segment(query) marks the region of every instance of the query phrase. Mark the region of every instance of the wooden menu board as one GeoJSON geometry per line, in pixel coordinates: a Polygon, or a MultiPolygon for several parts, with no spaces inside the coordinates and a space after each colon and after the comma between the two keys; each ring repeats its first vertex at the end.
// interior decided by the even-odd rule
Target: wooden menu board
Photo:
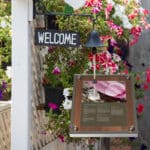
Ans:
{"type": "Polygon", "coordinates": [[[135,105],[134,98],[134,90],[132,81],[131,77],[123,75],[97,75],[95,81],[93,81],[93,75],[81,75],[77,74],[79,75],[75,75],[74,82],[73,104],[72,108],[71,119],[70,136],[73,137],[137,137],[137,125],[135,105]]]}

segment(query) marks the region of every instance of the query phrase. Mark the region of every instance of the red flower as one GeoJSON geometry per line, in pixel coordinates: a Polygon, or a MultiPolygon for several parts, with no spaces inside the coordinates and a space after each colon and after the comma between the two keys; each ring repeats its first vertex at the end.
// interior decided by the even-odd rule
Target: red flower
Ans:
{"type": "Polygon", "coordinates": [[[44,77],[42,82],[43,84],[47,84],[48,82],[46,78],[44,77]]]}
{"type": "Polygon", "coordinates": [[[146,82],[149,83],[150,83],[150,68],[146,70],[146,82]]]}
{"type": "Polygon", "coordinates": [[[60,142],[65,142],[64,137],[63,135],[59,135],[58,138],[62,141],[60,142]]]}
{"type": "Polygon", "coordinates": [[[125,71],[124,69],[124,74],[128,75],[129,73],[130,72],[126,69],[125,71]]]}
{"type": "Polygon", "coordinates": [[[146,83],[145,82],[143,86],[144,90],[148,90],[149,88],[148,84],[146,83]]]}
{"type": "Polygon", "coordinates": [[[142,28],[139,26],[135,26],[137,27],[133,27],[131,30],[131,34],[134,36],[140,36],[141,32],[142,32],[142,28]]]}
{"type": "Polygon", "coordinates": [[[57,104],[53,103],[50,102],[48,105],[48,107],[52,109],[52,110],[56,110],[58,108],[57,104]]]}
{"type": "Polygon", "coordinates": [[[136,17],[137,17],[138,14],[136,13],[131,13],[133,14],[129,14],[128,17],[128,18],[132,20],[133,19],[136,17]]]}
{"type": "Polygon", "coordinates": [[[100,38],[102,42],[102,43],[109,40],[110,39],[112,39],[112,36],[111,35],[107,35],[105,36],[101,36],[100,38]]]}
{"type": "Polygon", "coordinates": [[[90,61],[93,61],[93,54],[91,52],[88,57],[90,61]]]}
{"type": "Polygon", "coordinates": [[[149,10],[145,9],[143,9],[143,11],[144,15],[148,15],[150,13],[149,10]]]}
{"type": "Polygon", "coordinates": [[[74,60],[70,60],[69,62],[69,66],[74,66],[75,65],[75,61],[74,60]]]}
{"type": "Polygon", "coordinates": [[[100,64],[96,64],[96,69],[99,70],[100,68],[100,64]]]}
{"type": "Polygon", "coordinates": [[[118,27],[117,34],[119,36],[121,36],[123,34],[123,30],[122,27],[118,27]]]}
{"type": "Polygon", "coordinates": [[[141,75],[137,74],[136,79],[138,82],[140,80],[140,76],[141,75]]]}
{"type": "Polygon", "coordinates": [[[144,109],[144,105],[142,104],[138,104],[137,109],[138,113],[142,113],[144,109]]]}
{"type": "Polygon", "coordinates": [[[94,0],[87,0],[85,4],[86,7],[92,7],[93,5],[94,0]]]}

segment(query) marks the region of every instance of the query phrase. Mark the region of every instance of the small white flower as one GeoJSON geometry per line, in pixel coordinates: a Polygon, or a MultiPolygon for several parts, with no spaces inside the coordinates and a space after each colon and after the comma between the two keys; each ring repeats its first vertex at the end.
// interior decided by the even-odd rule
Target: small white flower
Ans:
{"type": "Polygon", "coordinates": [[[120,56],[114,53],[113,54],[113,58],[115,61],[116,62],[120,62],[121,60],[120,56]]]}
{"type": "Polygon", "coordinates": [[[107,0],[107,3],[110,3],[113,7],[115,4],[116,3],[112,0],[107,0]]]}
{"type": "Polygon", "coordinates": [[[66,97],[71,95],[72,91],[72,88],[65,88],[63,91],[63,95],[66,97]]]}
{"type": "Polygon", "coordinates": [[[131,23],[129,22],[125,23],[123,23],[123,27],[126,29],[131,29],[133,27],[131,23]]]}
{"type": "Polygon", "coordinates": [[[128,17],[125,15],[122,16],[123,27],[127,29],[131,29],[132,27],[132,25],[129,21],[128,17]]]}
{"type": "Polygon", "coordinates": [[[64,100],[63,105],[64,109],[68,110],[72,108],[72,101],[70,100],[66,97],[65,98],[65,102],[64,100]]]}
{"type": "Polygon", "coordinates": [[[88,67],[91,68],[92,66],[92,62],[88,62],[88,67]]]}
{"type": "Polygon", "coordinates": [[[115,10],[115,14],[114,12],[113,17],[119,17],[121,20],[123,24],[123,27],[127,29],[131,29],[132,28],[132,24],[130,23],[128,18],[126,14],[125,13],[125,7],[121,5],[117,4],[114,6],[115,10]]]}
{"type": "Polygon", "coordinates": [[[125,12],[125,7],[121,5],[117,4],[113,7],[115,8],[115,12],[113,16],[116,17],[117,16],[121,18],[123,14],[124,16],[125,12]]]}
{"type": "Polygon", "coordinates": [[[12,78],[12,67],[11,66],[7,66],[6,75],[9,77],[7,78],[12,78]]]}
{"type": "Polygon", "coordinates": [[[7,25],[5,20],[2,20],[0,26],[3,28],[5,28],[7,25]]]}
{"type": "Polygon", "coordinates": [[[135,0],[136,3],[141,4],[141,0],[135,0]]]}

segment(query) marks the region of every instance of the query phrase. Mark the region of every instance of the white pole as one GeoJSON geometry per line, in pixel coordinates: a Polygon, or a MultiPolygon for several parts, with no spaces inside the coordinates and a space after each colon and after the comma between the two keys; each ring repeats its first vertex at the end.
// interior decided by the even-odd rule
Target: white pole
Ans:
{"type": "Polygon", "coordinates": [[[12,0],[12,66],[13,70],[12,87],[12,108],[11,115],[12,113],[11,119],[12,123],[11,124],[11,150],[31,150],[30,145],[30,136],[29,132],[30,128],[30,109],[31,105],[30,103],[31,99],[30,92],[31,87],[30,85],[31,81],[30,80],[31,77],[30,72],[31,74],[30,67],[30,46],[29,31],[30,31],[28,19],[29,13],[29,9],[28,0],[12,0]]]}

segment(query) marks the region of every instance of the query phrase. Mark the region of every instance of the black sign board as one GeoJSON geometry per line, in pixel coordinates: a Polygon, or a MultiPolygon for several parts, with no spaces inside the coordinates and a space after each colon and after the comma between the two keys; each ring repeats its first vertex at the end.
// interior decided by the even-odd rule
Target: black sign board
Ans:
{"type": "Polygon", "coordinates": [[[93,75],[75,75],[74,84],[73,104],[72,108],[71,121],[70,136],[73,137],[137,137],[137,127],[136,112],[134,98],[134,94],[132,77],[123,75],[96,75],[96,82],[93,82],[93,75]]]}
{"type": "Polygon", "coordinates": [[[39,29],[35,29],[35,45],[48,46],[48,45],[57,46],[63,46],[74,47],[78,47],[80,44],[80,37],[78,33],[69,31],[52,30],[39,29]]]}

